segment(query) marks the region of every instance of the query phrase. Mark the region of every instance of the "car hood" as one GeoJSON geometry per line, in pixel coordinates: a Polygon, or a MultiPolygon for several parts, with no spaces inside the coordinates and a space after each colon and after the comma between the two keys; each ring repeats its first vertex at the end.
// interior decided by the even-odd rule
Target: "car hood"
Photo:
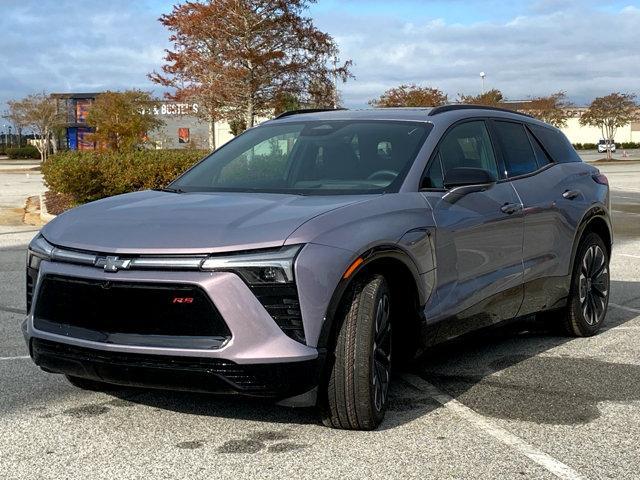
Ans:
{"type": "Polygon", "coordinates": [[[143,191],[113,197],[90,203],[63,213],[43,228],[42,233],[47,240],[58,246],[107,253],[208,253],[282,246],[289,235],[310,219],[336,209],[371,198],[360,195],[304,196],[280,194],[238,193],[184,193],[180,194],[158,191],[143,191]]]}

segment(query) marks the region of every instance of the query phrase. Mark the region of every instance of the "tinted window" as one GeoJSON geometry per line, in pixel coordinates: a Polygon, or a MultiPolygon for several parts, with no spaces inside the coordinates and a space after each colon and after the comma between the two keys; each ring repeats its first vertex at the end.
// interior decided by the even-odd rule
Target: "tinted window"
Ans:
{"type": "Polygon", "coordinates": [[[554,161],[559,163],[576,162],[581,162],[581,159],[569,141],[560,131],[553,129],[536,125],[529,125],[531,130],[549,153],[554,161]]]}
{"type": "Polygon", "coordinates": [[[538,169],[538,165],[526,131],[522,124],[509,122],[495,121],[496,132],[503,154],[507,173],[509,177],[517,176],[529,173],[538,169]]]}
{"type": "Polygon", "coordinates": [[[328,194],[379,193],[397,190],[432,126],[424,123],[381,121],[308,121],[279,123],[258,127],[248,131],[212,154],[173,183],[170,187],[190,191],[228,191],[315,194],[321,195],[328,194]]]}
{"type": "Polygon", "coordinates": [[[548,164],[552,163],[552,161],[542,147],[539,142],[535,137],[535,136],[528,132],[529,139],[534,151],[534,152],[538,167],[541,168],[548,164]]]}
{"type": "Polygon", "coordinates": [[[462,167],[482,168],[490,172],[497,178],[497,168],[493,149],[487,129],[484,121],[471,121],[456,126],[446,134],[439,146],[439,151],[444,177],[446,180],[447,172],[453,168],[462,167]]]}
{"type": "Polygon", "coordinates": [[[443,179],[443,175],[441,162],[440,155],[436,154],[425,176],[422,181],[421,188],[431,188],[440,189],[444,188],[443,179]]]}

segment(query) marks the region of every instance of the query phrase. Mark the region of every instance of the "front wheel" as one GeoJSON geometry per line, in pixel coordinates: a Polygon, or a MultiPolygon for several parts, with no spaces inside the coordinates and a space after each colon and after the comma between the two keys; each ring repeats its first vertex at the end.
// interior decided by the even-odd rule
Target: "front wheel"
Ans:
{"type": "Polygon", "coordinates": [[[598,332],[604,320],[608,306],[610,289],[609,255],[603,241],[597,234],[591,233],[585,237],[581,243],[575,260],[569,299],[565,321],[565,327],[568,333],[574,336],[591,336],[598,332]]]}
{"type": "Polygon", "coordinates": [[[334,428],[361,430],[370,430],[376,428],[383,420],[387,405],[391,368],[391,298],[386,279],[381,275],[376,274],[364,278],[356,283],[341,308],[342,320],[336,344],[334,361],[329,374],[326,403],[323,414],[323,423],[334,428]]]}

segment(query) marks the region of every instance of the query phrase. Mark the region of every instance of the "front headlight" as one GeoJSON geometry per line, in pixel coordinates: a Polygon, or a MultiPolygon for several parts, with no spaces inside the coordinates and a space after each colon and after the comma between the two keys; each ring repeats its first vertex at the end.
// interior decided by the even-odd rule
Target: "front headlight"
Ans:
{"type": "Polygon", "coordinates": [[[42,235],[38,234],[30,243],[28,247],[27,258],[27,266],[37,270],[39,267],[41,260],[50,260],[54,249],[53,245],[46,241],[42,235]]]}
{"type": "Polygon", "coordinates": [[[296,255],[301,250],[301,245],[281,247],[276,250],[271,250],[241,254],[214,256],[209,257],[203,261],[200,269],[210,271],[232,271],[238,274],[250,285],[291,283],[294,279],[293,266],[296,255]]]}

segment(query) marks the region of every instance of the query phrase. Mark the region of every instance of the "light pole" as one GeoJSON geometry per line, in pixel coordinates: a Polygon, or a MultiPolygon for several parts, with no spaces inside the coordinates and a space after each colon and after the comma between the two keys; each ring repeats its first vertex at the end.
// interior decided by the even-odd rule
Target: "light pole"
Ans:
{"type": "Polygon", "coordinates": [[[482,83],[482,94],[486,93],[485,92],[485,79],[486,75],[484,71],[479,73],[481,74],[480,75],[482,83]]]}
{"type": "Polygon", "coordinates": [[[333,61],[334,69],[333,73],[334,87],[334,95],[333,108],[336,109],[338,108],[339,97],[338,90],[338,81],[337,66],[338,60],[337,55],[335,55],[333,61]]]}

